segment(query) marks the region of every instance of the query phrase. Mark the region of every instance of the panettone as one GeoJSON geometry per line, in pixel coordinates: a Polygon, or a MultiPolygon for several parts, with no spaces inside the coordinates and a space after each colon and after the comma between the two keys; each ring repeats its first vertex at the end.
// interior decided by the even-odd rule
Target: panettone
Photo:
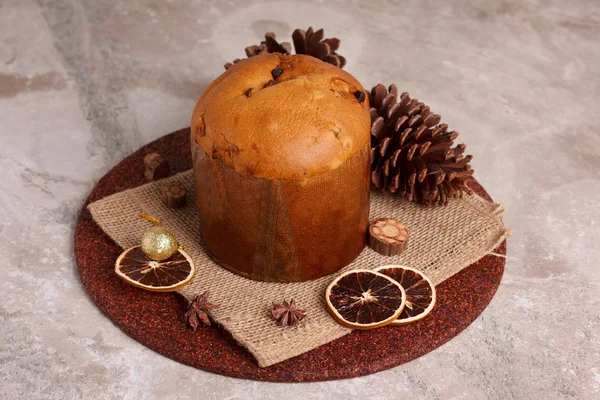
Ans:
{"type": "Polygon", "coordinates": [[[357,80],[343,70],[309,56],[274,54],[256,56],[239,62],[227,70],[208,87],[196,105],[192,119],[192,155],[202,241],[207,251],[222,267],[255,280],[286,282],[314,279],[334,272],[351,262],[365,246],[369,210],[370,148],[370,119],[367,93],[357,80]]]}

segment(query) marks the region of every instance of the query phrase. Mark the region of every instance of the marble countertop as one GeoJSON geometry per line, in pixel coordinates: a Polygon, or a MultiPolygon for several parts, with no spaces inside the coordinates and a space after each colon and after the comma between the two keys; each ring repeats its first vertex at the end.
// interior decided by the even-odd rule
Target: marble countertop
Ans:
{"type": "Polygon", "coordinates": [[[0,245],[2,284],[0,291],[0,399],[225,399],[333,398],[516,399],[600,399],[600,281],[597,264],[600,260],[600,129],[598,69],[600,65],[600,4],[595,1],[522,0],[480,1],[333,1],[245,1],[131,0],[0,0],[0,245]],[[369,87],[379,82],[394,83],[430,105],[469,147],[477,177],[495,200],[506,205],[505,224],[512,229],[504,279],[490,307],[461,335],[432,353],[394,369],[352,380],[290,385],[232,379],[183,366],[148,349],[126,336],[98,311],[82,289],[73,259],[73,226],[85,198],[100,177],[125,156],[155,138],[188,125],[194,103],[208,83],[222,72],[224,63],[242,55],[245,45],[258,43],[263,32],[273,31],[281,38],[309,25],[326,28],[326,35],[342,38],[341,54],[348,58],[347,69],[369,87]]]}

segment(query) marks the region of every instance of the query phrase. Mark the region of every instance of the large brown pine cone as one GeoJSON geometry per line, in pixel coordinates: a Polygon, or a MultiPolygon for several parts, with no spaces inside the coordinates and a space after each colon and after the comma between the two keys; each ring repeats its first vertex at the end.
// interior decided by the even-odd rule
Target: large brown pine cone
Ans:
{"type": "MultiPolygon", "coordinates": [[[[336,38],[323,39],[324,35],[324,30],[320,29],[315,32],[310,26],[307,31],[296,29],[292,35],[296,54],[306,54],[332,64],[340,68],[344,67],[346,63],[346,59],[342,56],[336,53],[340,45],[340,40],[336,38]]],[[[275,34],[271,32],[265,33],[265,40],[258,45],[254,45],[246,47],[245,51],[248,58],[254,56],[265,53],[274,53],[291,54],[291,46],[289,42],[277,42],[275,34]]],[[[240,59],[236,59],[231,63],[224,64],[225,69],[229,68],[234,64],[240,61],[240,59]]]]}
{"type": "Polygon", "coordinates": [[[372,89],[370,96],[371,112],[372,186],[404,196],[409,200],[428,205],[438,203],[446,206],[450,198],[461,196],[463,192],[471,193],[466,182],[471,178],[473,171],[469,165],[472,155],[464,156],[466,145],[462,144],[452,147],[458,135],[457,131],[448,131],[447,124],[439,124],[440,116],[431,112],[428,106],[404,93],[399,95],[395,85],[391,85],[388,90],[380,84],[372,89]]]}
{"type": "Polygon", "coordinates": [[[309,27],[307,31],[296,29],[292,35],[294,46],[296,54],[304,54],[309,55],[334,65],[342,69],[346,64],[346,59],[342,56],[336,53],[341,43],[339,39],[333,38],[324,39],[324,30],[320,29],[315,32],[314,33],[312,27],[309,27]]]}
{"type": "MultiPolygon", "coordinates": [[[[249,46],[245,48],[245,52],[248,58],[261,54],[268,53],[274,53],[276,52],[284,54],[291,54],[291,46],[289,42],[283,42],[281,43],[277,42],[275,33],[270,32],[265,33],[265,40],[260,43],[260,45],[255,45],[249,46]]],[[[224,65],[225,69],[229,68],[234,64],[240,61],[240,59],[236,59],[231,63],[227,63],[224,65]]]]}

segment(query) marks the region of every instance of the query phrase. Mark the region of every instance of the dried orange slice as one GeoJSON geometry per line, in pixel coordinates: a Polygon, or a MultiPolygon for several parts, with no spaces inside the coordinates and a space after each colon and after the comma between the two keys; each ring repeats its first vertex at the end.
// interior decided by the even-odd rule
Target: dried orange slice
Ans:
{"type": "Polygon", "coordinates": [[[383,274],[368,270],[351,270],[338,277],[326,288],[326,299],[330,312],[339,323],[348,327],[358,329],[371,329],[386,325],[395,320],[403,310],[406,299],[405,291],[400,284],[383,274]]]}
{"type": "Polygon", "coordinates": [[[145,255],[140,246],[135,246],[123,252],[116,261],[115,266],[115,271],[120,278],[133,285],[149,291],[165,292],[177,290],[190,282],[194,275],[195,271],[195,266],[191,258],[185,251],[178,249],[172,256],[165,260],[159,261],[152,260],[145,255]]]}
{"type": "Polygon", "coordinates": [[[422,319],[430,313],[434,306],[436,301],[436,292],[435,287],[429,278],[416,269],[409,267],[397,265],[389,265],[376,268],[375,270],[391,278],[399,283],[404,289],[406,293],[406,303],[404,309],[396,320],[392,322],[392,325],[402,325],[422,319]]]}

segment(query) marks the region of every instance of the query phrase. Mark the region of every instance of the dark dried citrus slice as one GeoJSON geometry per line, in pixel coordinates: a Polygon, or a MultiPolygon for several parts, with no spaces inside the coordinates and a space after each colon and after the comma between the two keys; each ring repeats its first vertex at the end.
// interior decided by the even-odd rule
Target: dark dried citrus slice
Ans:
{"type": "Polygon", "coordinates": [[[389,324],[397,318],[403,310],[406,298],[405,292],[401,285],[390,278],[380,273],[368,270],[353,270],[345,273],[335,279],[328,287],[326,291],[326,299],[330,312],[339,323],[348,327],[358,329],[372,329],[389,324]]]}
{"type": "Polygon", "coordinates": [[[434,306],[436,301],[436,294],[435,287],[429,278],[416,269],[410,267],[395,265],[389,265],[376,268],[377,271],[393,279],[402,285],[406,293],[406,303],[404,309],[396,320],[392,322],[392,325],[402,325],[422,319],[430,313],[434,306]]]}
{"type": "Polygon", "coordinates": [[[116,261],[115,266],[115,271],[117,275],[132,285],[151,291],[165,292],[177,290],[190,282],[194,275],[195,271],[195,266],[191,258],[185,251],[178,249],[170,258],[160,261],[156,261],[149,258],[145,255],[140,246],[135,246],[123,252],[116,261]]]}

